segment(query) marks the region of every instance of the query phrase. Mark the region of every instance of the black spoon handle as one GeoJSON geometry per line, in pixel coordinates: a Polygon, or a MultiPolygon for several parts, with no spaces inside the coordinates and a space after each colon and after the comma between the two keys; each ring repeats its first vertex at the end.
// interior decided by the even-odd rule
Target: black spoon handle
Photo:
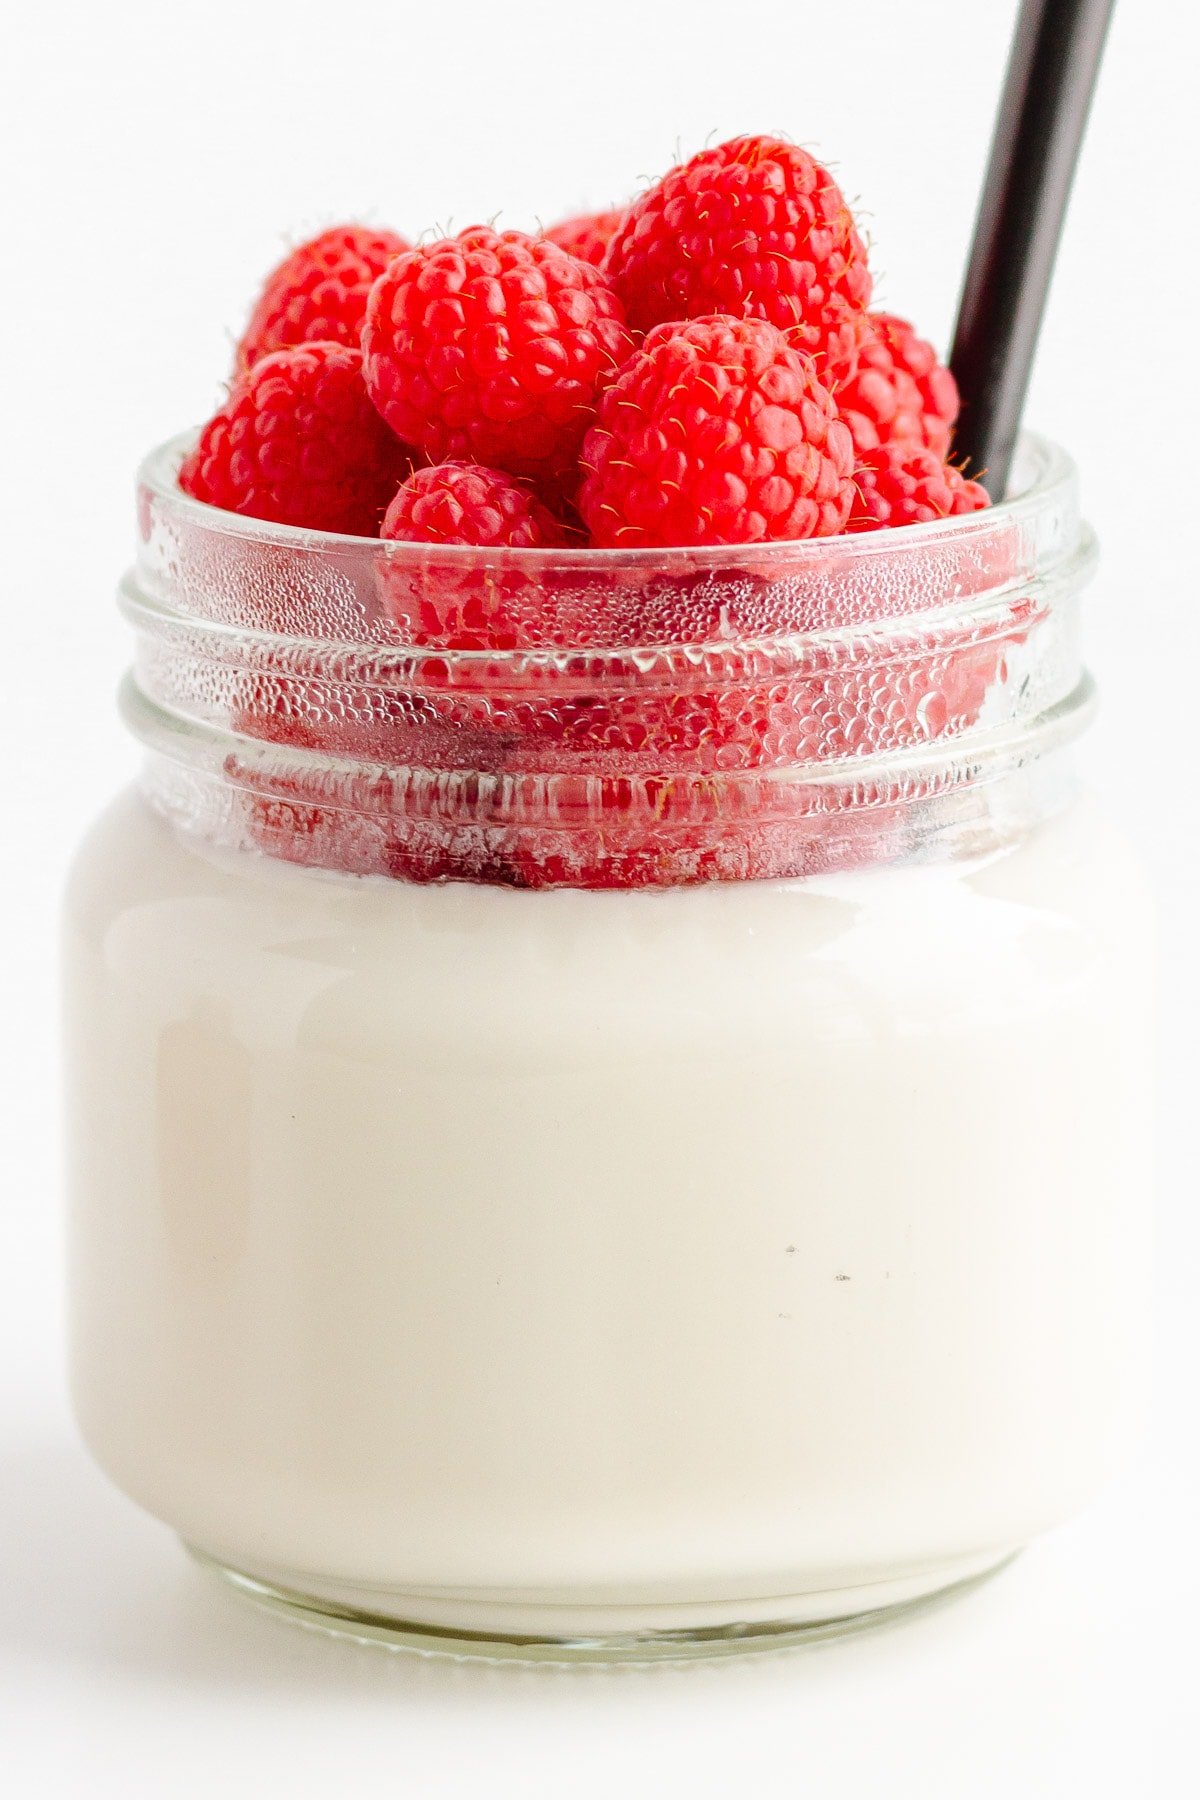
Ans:
{"type": "Polygon", "coordinates": [[[955,440],[955,459],[964,459],[996,500],[1004,495],[1070,189],[1115,0],[1021,0],[963,287],[951,360],[962,398],[962,413],[955,440]]]}

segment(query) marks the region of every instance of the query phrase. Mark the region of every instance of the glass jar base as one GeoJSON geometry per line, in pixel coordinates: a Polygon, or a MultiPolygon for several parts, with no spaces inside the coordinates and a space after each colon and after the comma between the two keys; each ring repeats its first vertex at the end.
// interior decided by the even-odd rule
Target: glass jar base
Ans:
{"type": "MultiPolygon", "coordinates": [[[[922,1612],[971,1590],[1016,1558],[1019,1548],[956,1559],[906,1576],[848,1588],[757,1602],[755,1610],[769,1606],[769,1617],[745,1618],[746,1603],[732,1602],[726,1610],[744,1615],[717,1622],[650,1627],[645,1622],[656,1610],[646,1605],[604,1609],[610,1613],[628,1612],[629,1628],[556,1633],[527,1630],[529,1608],[501,1603],[472,1603],[460,1597],[431,1604],[431,1596],[386,1595],[387,1611],[303,1591],[235,1567],[186,1542],[188,1553],[208,1572],[254,1604],[302,1626],[352,1641],[460,1660],[552,1664],[644,1664],[705,1659],[780,1649],[850,1635],[922,1612]],[[436,1609],[442,1616],[434,1619],[411,1616],[436,1609]],[[511,1628],[505,1629],[504,1614],[511,1614],[511,1628]],[[477,1622],[468,1627],[467,1613],[477,1622]]],[[[670,1606],[668,1615],[700,1609],[670,1606]]]]}

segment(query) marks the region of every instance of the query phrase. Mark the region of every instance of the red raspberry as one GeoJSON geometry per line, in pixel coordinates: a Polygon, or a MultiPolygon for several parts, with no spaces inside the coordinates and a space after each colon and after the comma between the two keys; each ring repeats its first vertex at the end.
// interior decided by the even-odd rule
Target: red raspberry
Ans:
{"type": "Polygon", "coordinates": [[[582,260],[596,267],[601,266],[608,245],[626,215],[623,208],[574,216],[549,228],[545,234],[548,239],[582,260]]]}
{"type": "Polygon", "coordinates": [[[816,380],[809,361],[773,326],[759,319],[716,317],[656,327],[602,396],[597,421],[585,441],[579,508],[596,544],[621,548],[739,543],[827,535],[843,530],[852,500],[853,445],[829,392],[816,380]]]}
{"type": "Polygon", "coordinates": [[[351,224],[331,228],[294,249],[269,275],[237,349],[237,369],[246,369],[263,355],[291,345],[315,340],[341,343],[358,349],[369,289],[393,258],[410,247],[405,240],[392,232],[351,224]]]}
{"type": "Polygon", "coordinates": [[[933,347],[919,336],[907,321],[885,313],[860,314],[853,343],[833,348],[818,360],[822,381],[831,388],[859,452],[873,449],[883,442],[906,442],[924,446],[943,459],[948,453],[959,404],[955,378],[938,359],[933,347]]]}
{"type": "MultiPolygon", "coordinates": [[[[501,562],[464,556],[432,565],[424,559],[418,566],[401,557],[381,569],[381,591],[387,611],[407,643],[450,650],[514,650],[570,641],[570,622],[554,604],[560,588],[501,562]]],[[[563,547],[569,542],[565,530],[527,485],[500,472],[468,464],[447,463],[417,471],[403,484],[389,507],[381,533],[384,538],[430,545],[453,545],[486,549],[563,547]]],[[[426,681],[439,672],[426,668],[426,681]]]]}
{"type": "Polygon", "coordinates": [[[959,394],[954,375],[939,359],[932,345],[918,336],[914,328],[904,320],[894,315],[881,313],[873,315],[875,328],[897,366],[904,366],[911,373],[921,395],[925,440],[929,448],[945,457],[959,410],[959,394]]]}
{"type": "Polygon", "coordinates": [[[885,444],[863,454],[855,471],[856,497],[845,529],[851,533],[931,521],[977,510],[990,504],[986,490],[929,450],[910,444],[885,444]]]}
{"type": "Polygon", "coordinates": [[[660,322],[717,313],[757,316],[794,333],[804,349],[817,350],[846,309],[865,309],[872,290],[866,252],[845,199],[829,173],[802,149],[772,137],[743,137],[702,152],[669,173],[632,205],[609,246],[604,266],[635,330],[648,330],[660,322]]]}
{"type": "Polygon", "coordinates": [[[380,535],[386,539],[426,543],[519,548],[564,546],[568,542],[566,531],[526,484],[501,472],[468,463],[447,462],[417,470],[401,486],[387,510],[380,535]]]}
{"type": "Polygon", "coordinates": [[[291,347],[263,358],[235,382],[225,404],[207,424],[179,472],[179,487],[198,500],[253,517],[296,526],[374,537],[396,484],[411,469],[412,456],[397,442],[371,405],[363,383],[360,352],[339,344],[320,342],[291,347]]]}
{"type": "Polygon", "coordinates": [[[433,461],[466,460],[551,482],[562,481],[574,464],[602,386],[633,347],[621,306],[602,274],[547,240],[475,226],[458,236],[399,257],[376,282],[369,300],[363,338],[367,386],[378,409],[400,438],[417,446],[433,461]]]}

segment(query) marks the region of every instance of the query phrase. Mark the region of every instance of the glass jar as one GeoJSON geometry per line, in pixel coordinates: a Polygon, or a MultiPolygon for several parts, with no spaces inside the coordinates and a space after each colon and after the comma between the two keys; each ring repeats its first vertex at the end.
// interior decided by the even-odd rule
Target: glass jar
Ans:
{"type": "Polygon", "coordinates": [[[1079,1506],[1107,1467],[1129,1385],[1144,1253],[1148,1131],[1145,896],[1122,840],[1076,787],[1070,749],[1092,706],[1078,645],[1079,595],[1094,558],[1066,458],[1028,440],[1014,500],[983,514],[859,537],[714,551],[477,553],[300,533],[197,506],[174,486],[180,444],[151,457],[140,482],[140,558],[123,591],[138,647],[123,706],[145,754],[142,782],[96,826],[75,867],[68,912],[74,1387],[84,1435],[113,1480],[246,1591],[354,1634],[546,1656],[704,1652],[863,1618],[976,1577],[1079,1506]],[[461,647],[496,602],[546,631],[502,649],[461,647]],[[452,613],[459,648],[416,647],[452,613]]]}

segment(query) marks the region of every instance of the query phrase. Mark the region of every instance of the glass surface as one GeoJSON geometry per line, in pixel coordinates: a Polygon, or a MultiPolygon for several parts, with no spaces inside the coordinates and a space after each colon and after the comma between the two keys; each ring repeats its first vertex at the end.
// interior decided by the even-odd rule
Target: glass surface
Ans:
{"type": "Polygon", "coordinates": [[[139,559],[123,591],[139,647],[124,702],[131,724],[150,749],[149,790],[162,811],[216,841],[318,866],[428,880],[451,875],[517,886],[622,886],[807,873],[912,855],[916,841],[978,840],[996,781],[1079,728],[1090,696],[1078,649],[1078,597],[1094,552],[1078,514],[1074,472],[1061,451],[1032,438],[1023,448],[1019,497],[987,512],[900,530],[782,545],[660,552],[479,551],[345,538],[268,525],[197,505],[173,485],[182,443],[152,456],[141,475],[139,559]],[[507,649],[475,648],[498,615],[511,627],[507,649]]]}

